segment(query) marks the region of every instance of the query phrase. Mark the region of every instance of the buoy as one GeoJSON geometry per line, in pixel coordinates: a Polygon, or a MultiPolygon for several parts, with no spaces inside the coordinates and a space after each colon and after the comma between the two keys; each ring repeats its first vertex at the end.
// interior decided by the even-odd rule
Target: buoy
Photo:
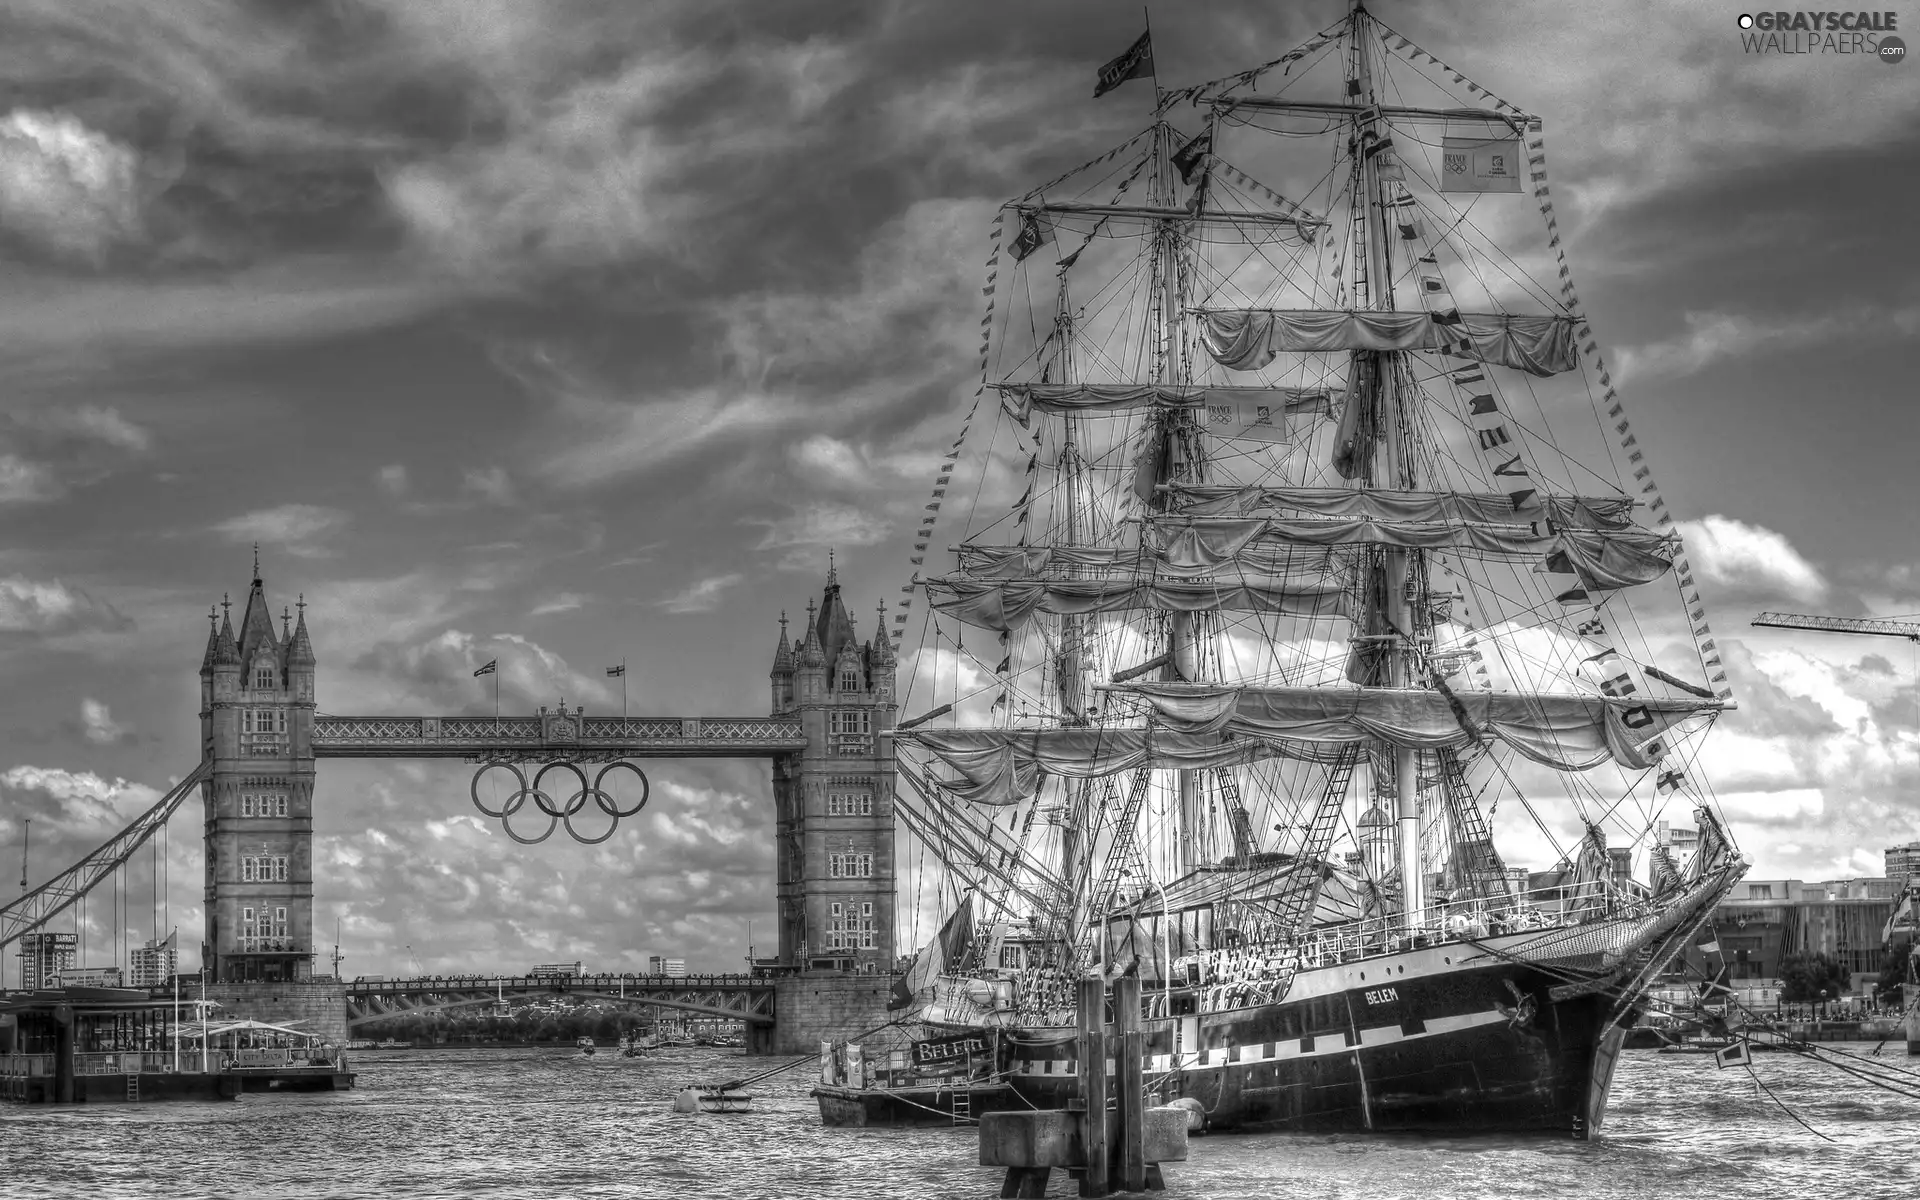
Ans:
{"type": "Polygon", "coordinates": [[[699,1101],[697,1092],[690,1087],[678,1093],[673,1101],[672,1110],[677,1113],[695,1113],[699,1111],[699,1101]]]}
{"type": "Polygon", "coordinates": [[[1203,1104],[1195,1097],[1181,1097],[1170,1102],[1166,1107],[1184,1110],[1187,1115],[1187,1128],[1190,1133],[1203,1132],[1206,1124],[1206,1113],[1203,1104]]]}

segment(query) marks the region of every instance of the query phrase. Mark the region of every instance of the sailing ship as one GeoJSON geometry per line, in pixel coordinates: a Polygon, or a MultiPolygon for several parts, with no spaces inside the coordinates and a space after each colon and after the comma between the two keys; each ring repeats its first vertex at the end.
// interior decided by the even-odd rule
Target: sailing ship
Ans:
{"type": "MultiPolygon", "coordinates": [[[[1695,774],[1697,748],[1731,700],[1680,545],[1585,325],[1547,200],[1542,122],[1419,49],[1357,3],[1334,25],[1264,66],[1157,96],[1153,121],[1132,139],[1002,207],[989,268],[982,384],[993,435],[963,449],[972,414],[933,495],[976,495],[950,568],[923,577],[928,627],[906,668],[897,813],[949,889],[944,923],[898,986],[929,1038],[998,1029],[1006,1074],[1026,1104],[1062,1108],[1074,1094],[1074,981],[1135,973],[1143,980],[1149,1085],[1221,1129],[1596,1132],[1618,1052],[1653,982],[1747,869],[1695,774]],[[1661,811],[1692,803],[1701,845],[1684,863],[1652,838],[1661,811]],[[1516,246],[1529,192],[1548,221],[1541,238],[1516,246]],[[1545,872],[1505,865],[1514,849],[1564,857],[1545,872]]],[[[1101,91],[1152,70],[1145,40],[1102,73],[1101,91]]]]}

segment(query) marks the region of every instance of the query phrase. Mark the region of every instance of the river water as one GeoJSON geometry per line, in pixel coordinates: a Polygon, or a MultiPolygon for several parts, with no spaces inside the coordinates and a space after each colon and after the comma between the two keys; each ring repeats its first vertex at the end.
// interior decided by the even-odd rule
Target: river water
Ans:
{"type": "MultiPolygon", "coordinates": [[[[0,1197],[672,1197],[820,1197],[984,1200],[999,1193],[999,1171],[978,1167],[972,1129],[896,1130],[824,1129],[810,1098],[807,1067],[753,1086],[757,1111],[739,1116],[670,1113],[673,1092],[690,1081],[739,1077],[770,1065],[729,1051],[669,1050],[647,1060],[555,1050],[434,1050],[355,1053],[358,1087],[347,1093],[244,1096],[238,1102],[0,1108],[0,1197]]],[[[1909,1198],[1920,1194],[1920,1102],[1867,1087],[1828,1067],[1784,1053],[1756,1056],[1757,1078],[1816,1132],[1801,1127],[1741,1069],[1717,1070],[1707,1057],[1628,1052],[1618,1068],[1605,1136],[1593,1142],[1486,1137],[1458,1140],[1281,1135],[1211,1136],[1192,1140],[1190,1161],[1166,1166],[1169,1200],[1341,1197],[1628,1197],[1909,1198]]],[[[1894,1043],[1882,1053],[1888,1065],[1920,1070],[1894,1043]]],[[[1073,1196],[1071,1182],[1057,1172],[1049,1195],[1073,1196]]]]}

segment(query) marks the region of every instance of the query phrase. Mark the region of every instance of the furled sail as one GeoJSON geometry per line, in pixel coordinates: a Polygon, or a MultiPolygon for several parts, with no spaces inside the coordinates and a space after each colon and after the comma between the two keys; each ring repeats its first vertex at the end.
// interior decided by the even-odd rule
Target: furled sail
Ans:
{"type": "Polygon", "coordinates": [[[1199,315],[1203,342],[1217,363],[1235,370],[1256,370],[1267,366],[1282,352],[1317,352],[1434,350],[1544,376],[1570,371],[1578,365],[1572,317],[1510,314],[1436,314],[1423,311],[1275,310],[1203,310],[1199,315]]]}
{"type": "Polygon", "coordinates": [[[1225,611],[1276,614],[1300,617],[1349,616],[1349,593],[1337,577],[1234,577],[1216,582],[1166,578],[979,580],[949,577],[926,581],[930,605],[978,628],[1002,631],[1020,628],[1037,613],[1080,614],[1130,611],[1139,608],[1186,612],[1225,611]]]}
{"type": "Polygon", "coordinates": [[[1360,543],[1422,549],[1448,549],[1495,557],[1544,557],[1553,569],[1577,573],[1589,589],[1610,590],[1651,582],[1671,568],[1676,551],[1673,537],[1635,528],[1603,530],[1567,528],[1548,533],[1531,524],[1501,524],[1460,521],[1410,521],[1371,516],[1362,515],[1329,517],[1156,517],[1147,521],[1158,540],[1158,554],[1173,568],[1190,572],[1217,572],[1233,569],[1239,555],[1262,539],[1290,544],[1327,546],[1360,543]]]}
{"type": "Polygon", "coordinates": [[[1168,409],[1198,409],[1211,405],[1241,405],[1270,406],[1275,413],[1289,416],[1332,413],[1335,402],[1343,395],[1340,388],[1274,387],[1179,386],[1166,384],[1072,384],[1008,383],[999,385],[1006,412],[1024,425],[1035,411],[1058,415],[1087,415],[1124,413],[1145,407],[1168,409]]]}
{"type": "MultiPolygon", "coordinates": [[[[1249,516],[1274,507],[1323,516],[1357,516],[1375,520],[1417,522],[1457,521],[1491,523],[1530,521],[1532,516],[1518,514],[1509,493],[1463,493],[1334,488],[1254,486],[1170,486],[1182,514],[1197,516],[1249,516]]],[[[1546,496],[1537,498],[1553,526],[1589,529],[1630,529],[1634,501],[1629,497],[1546,496]]]]}
{"type": "Polygon", "coordinates": [[[1044,773],[1074,778],[1098,778],[1144,767],[1159,769],[1202,769],[1240,765],[1277,755],[1280,751],[1259,741],[1231,739],[1217,734],[1112,727],[1087,729],[918,729],[894,734],[897,739],[922,747],[961,774],[962,782],[942,782],[942,786],[959,798],[980,804],[1001,806],[1020,802],[1034,794],[1044,773]]]}
{"type": "Polygon", "coordinates": [[[1612,759],[1631,769],[1645,769],[1653,764],[1641,748],[1677,724],[1722,710],[1719,700],[1605,697],[1579,694],[1445,693],[1421,689],[1365,688],[1249,687],[1161,683],[1114,684],[1111,690],[1143,696],[1168,729],[1191,735],[1213,734],[1330,744],[1365,741],[1418,750],[1465,747],[1473,741],[1454,706],[1459,705],[1473,727],[1500,740],[1535,762],[1562,770],[1586,770],[1612,759]]]}
{"type": "MultiPolygon", "coordinates": [[[[1096,571],[1123,572],[1130,578],[1204,575],[1204,570],[1182,568],[1143,548],[1118,546],[991,546],[975,544],[958,547],[959,577],[973,579],[1083,578],[1096,571]]],[[[1235,560],[1237,569],[1248,574],[1281,576],[1307,584],[1349,566],[1354,552],[1338,547],[1254,543],[1244,548],[1235,560]]]]}

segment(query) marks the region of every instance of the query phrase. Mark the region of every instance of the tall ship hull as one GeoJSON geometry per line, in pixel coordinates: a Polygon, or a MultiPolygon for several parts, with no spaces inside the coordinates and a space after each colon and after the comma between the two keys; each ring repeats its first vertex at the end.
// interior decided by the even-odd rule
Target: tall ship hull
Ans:
{"type": "MultiPolygon", "coordinates": [[[[1192,1017],[1148,1018],[1147,1072],[1162,1103],[1191,1097],[1214,1129],[1432,1133],[1533,1132],[1591,1136],[1603,1124],[1613,1068],[1627,1031],[1639,1014],[1632,999],[1688,942],[1741,871],[1736,869],[1698,889],[1694,901],[1656,916],[1620,917],[1546,935],[1524,933],[1451,941],[1301,971],[1284,999],[1215,1009],[1192,1017]]],[[[1059,1041],[1054,1030],[1013,1032],[1010,1077],[1017,1092],[1037,1107],[1063,1107],[1078,1091],[1072,1072],[1076,1043],[1059,1041]]],[[[1207,999],[1187,991],[1164,993],[1158,1008],[1201,1006],[1207,999]]]]}
{"type": "MultiPolygon", "coordinates": [[[[1078,1094],[1074,998],[1085,979],[1140,979],[1150,1093],[1199,1112],[1214,1129],[1592,1135],[1602,1126],[1615,1060],[1650,991],[1747,869],[1695,769],[1700,744],[1733,698],[1684,549],[1579,305],[1548,189],[1542,122],[1391,31],[1355,1],[1344,18],[1266,64],[1177,91],[1154,86],[1154,123],[1126,142],[1001,207],[989,239],[980,387],[926,506],[973,496],[949,569],[914,579],[928,610],[920,648],[904,652],[899,791],[891,800],[942,903],[896,999],[930,1043],[993,1028],[998,1072],[1026,1104],[1060,1108],[1078,1094]],[[1540,247],[1509,250],[1473,223],[1482,214],[1509,237],[1529,192],[1543,220],[1540,247]],[[1697,850],[1679,857],[1666,830],[1690,810],[1697,850]],[[1528,278],[1524,261],[1557,258],[1557,279],[1528,278]],[[967,449],[976,416],[995,425],[986,445],[967,449]]],[[[1101,70],[1097,96],[1153,73],[1149,37],[1101,70]]],[[[922,518],[913,565],[935,556],[937,516],[922,518]]]]}

